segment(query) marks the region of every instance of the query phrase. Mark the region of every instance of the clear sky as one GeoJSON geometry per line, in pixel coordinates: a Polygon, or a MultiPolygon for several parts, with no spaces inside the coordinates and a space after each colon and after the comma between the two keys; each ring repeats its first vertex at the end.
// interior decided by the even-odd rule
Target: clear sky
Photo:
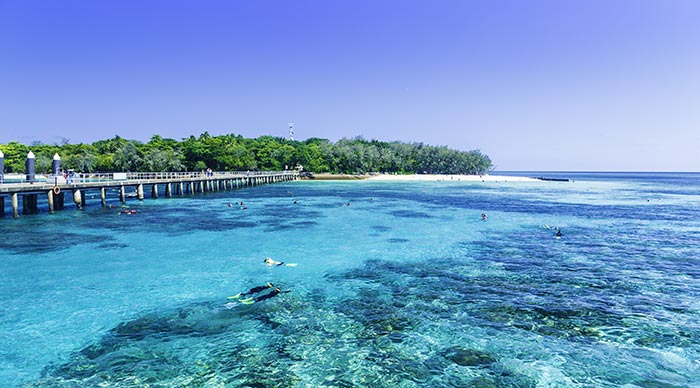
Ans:
{"type": "Polygon", "coordinates": [[[295,122],[296,138],[322,137],[334,140],[362,136],[368,139],[414,141],[464,150],[479,149],[491,157],[498,170],[551,170],[700,171],[700,0],[455,0],[392,1],[370,0],[252,0],[194,1],[164,0],[72,1],[0,0],[0,143],[11,141],[54,143],[68,137],[73,144],[117,136],[146,141],[154,134],[177,139],[202,133],[287,136],[287,123],[295,122]]]}

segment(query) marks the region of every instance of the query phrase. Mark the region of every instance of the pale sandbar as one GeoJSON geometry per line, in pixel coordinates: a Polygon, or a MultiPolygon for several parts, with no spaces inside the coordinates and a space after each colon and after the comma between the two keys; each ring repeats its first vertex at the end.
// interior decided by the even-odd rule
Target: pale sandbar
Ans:
{"type": "Polygon", "coordinates": [[[510,176],[492,175],[484,174],[480,175],[438,174],[379,174],[370,176],[366,179],[380,181],[459,181],[482,182],[532,182],[541,181],[535,178],[518,176],[510,176]]]}

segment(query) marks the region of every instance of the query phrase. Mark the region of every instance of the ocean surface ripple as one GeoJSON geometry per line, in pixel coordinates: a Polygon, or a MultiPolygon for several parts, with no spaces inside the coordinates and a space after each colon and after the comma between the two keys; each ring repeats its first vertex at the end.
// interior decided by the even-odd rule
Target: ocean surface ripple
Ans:
{"type": "Polygon", "coordinates": [[[127,202],[137,213],[125,214],[117,201],[104,209],[90,203],[83,209],[0,220],[0,274],[0,386],[13,387],[309,387],[700,387],[700,181],[697,174],[570,174],[573,182],[293,182],[178,198],[127,202]],[[270,281],[275,286],[249,296],[234,295],[270,281]],[[253,301],[276,287],[282,292],[266,300],[253,301]],[[286,263],[277,267],[263,264],[265,256],[286,263]]]}

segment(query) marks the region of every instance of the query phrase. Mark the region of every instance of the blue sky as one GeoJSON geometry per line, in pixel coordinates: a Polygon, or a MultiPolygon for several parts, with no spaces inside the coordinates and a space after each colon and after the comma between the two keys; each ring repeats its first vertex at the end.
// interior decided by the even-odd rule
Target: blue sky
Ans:
{"type": "Polygon", "coordinates": [[[368,139],[414,141],[466,150],[479,149],[490,156],[499,170],[549,170],[700,171],[700,0],[607,0],[363,1],[288,1],[254,0],[200,1],[70,1],[0,0],[0,142],[58,142],[62,136],[81,143],[117,136],[146,141],[154,134],[180,139],[198,133],[287,136],[287,122],[295,122],[296,138],[321,137],[333,140],[360,135],[368,139]]]}

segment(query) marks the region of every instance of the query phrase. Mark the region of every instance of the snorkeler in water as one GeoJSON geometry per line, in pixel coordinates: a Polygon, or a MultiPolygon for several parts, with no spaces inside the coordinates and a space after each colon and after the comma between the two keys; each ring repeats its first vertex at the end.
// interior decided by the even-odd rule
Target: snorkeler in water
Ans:
{"type": "Polygon", "coordinates": [[[268,293],[254,297],[243,299],[241,299],[238,301],[244,304],[252,304],[258,302],[264,301],[264,300],[272,298],[282,293],[286,293],[290,292],[289,290],[285,291],[283,291],[279,288],[275,288],[275,289],[268,293]]]}
{"type": "Polygon", "coordinates": [[[244,293],[239,293],[233,296],[229,296],[228,299],[237,299],[246,296],[255,294],[274,287],[273,283],[267,282],[265,285],[259,286],[254,287],[244,293]]]}
{"type": "Polygon", "coordinates": [[[264,263],[269,266],[280,266],[285,264],[284,262],[276,261],[269,257],[267,257],[264,259],[264,263]]]}

